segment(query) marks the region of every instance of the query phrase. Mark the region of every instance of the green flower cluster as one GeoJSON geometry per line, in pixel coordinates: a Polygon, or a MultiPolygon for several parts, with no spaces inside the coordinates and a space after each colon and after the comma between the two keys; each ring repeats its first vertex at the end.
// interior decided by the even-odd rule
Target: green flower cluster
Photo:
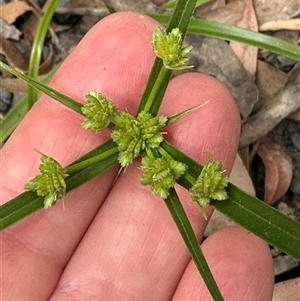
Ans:
{"type": "Polygon", "coordinates": [[[118,113],[117,109],[109,99],[104,95],[93,90],[90,90],[86,96],[87,104],[82,107],[82,111],[86,118],[83,124],[83,128],[93,130],[97,132],[101,131],[107,127],[114,119],[118,113]]]}
{"type": "Polygon", "coordinates": [[[122,112],[115,118],[114,122],[116,127],[112,133],[111,136],[114,141],[118,145],[119,153],[119,161],[122,167],[127,167],[133,160],[136,157],[141,153],[141,151],[147,148],[157,148],[162,141],[163,141],[163,137],[160,131],[167,123],[167,117],[161,116],[152,117],[152,115],[148,112],[142,111],[135,117],[126,112],[122,112]]]}
{"type": "Polygon", "coordinates": [[[179,162],[172,159],[168,160],[162,157],[156,159],[147,157],[142,158],[142,169],[144,173],[140,181],[142,185],[150,185],[151,191],[164,199],[168,197],[170,188],[174,187],[176,180],[180,178],[184,173],[188,167],[183,163],[179,162]]]}
{"type": "MultiPolygon", "coordinates": [[[[128,167],[138,155],[145,155],[142,160],[143,175],[141,179],[141,184],[150,186],[152,192],[164,199],[168,197],[170,188],[174,187],[177,180],[184,174],[188,167],[184,163],[173,160],[170,156],[155,158],[152,149],[157,149],[163,140],[162,128],[203,105],[194,107],[169,118],[162,116],[153,116],[147,111],[141,111],[136,117],[126,112],[120,112],[106,96],[91,89],[86,96],[87,104],[82,107],[82,111],[86,119],[83,124],[83,128],[100,132],[111,124],[113,129],[111,137],[117,145],[119,153],[119,161],[122,167],[128,167]]],[[[25,190],[36,191],[37,195],[44,197],[44,208],[50,207],[66,194],[66,186],[65,179],[68,175],[65,169],[51,157],[41,154],[40,174],[28,182],[25,186],[25,190]]],[[[205,216],[203,208],[210,203],[210,199],[221,200],[227,199],[227,192],[225,188],[228,183],[228,179],[221,170],[223,164],[219,161],[212,162],[209,158],[204,166],[200,175],[190,190],[192,200],[197,202],[205,216]]],[[[152,43],[156,55],[162,59],[165,68],[176,70],[192,67],[186,66],[187,56],[193,47],[182,47],[182,35],[178,28],[173,29],[170,33],[166,33],[158,27],[153,36],[152,43]]],[[[191,184],[195,181],[190,174],[186,174],[190,179],[191,184]]]]}
{"type": "Polygon", "coordinates": [[[205,214],[203,210],[204,207],[209,204],[211,199],[222,201],[228,198],[228,194],[225,188],[227,187],[228,183],[228,178],[221,169],[222,169],[222,161],[211,161],[210,157],[206,162],[196,182],[190,190],[192,200],[197,202],[199,204],[202,211],[205,214]]]}
{"type": "Polygon", "coordinates": [[[189,54],[193,47],[191,46],[186,47],[182,47],[183,41],[182,34],[178,28],[174,28],[170,33],[166,33],[165,31],[160,28],[157,28],[153,35],[152,40],[152,45],[156,56],[162,59],[164,64],[165,68],[173,70],[179,70],[191,68],[194,66],[187,66],[186,63],[188,59],[187,55],[189,54]]]}
{"type": "Polygon", "coordinates": [[[63,198],[66,194],[66,184],[64,179],[69,175],[65,171],[57,161],[52,158],[45,155],[41,153],[41,163],[39,167],[41,174],[37,176],[32,179],[25,185],[25,189],[29,191],[34,191],[40,196],[44,197],[44,207],[46,208],[50,207],[56,203],[58,199],[63,198]]]}

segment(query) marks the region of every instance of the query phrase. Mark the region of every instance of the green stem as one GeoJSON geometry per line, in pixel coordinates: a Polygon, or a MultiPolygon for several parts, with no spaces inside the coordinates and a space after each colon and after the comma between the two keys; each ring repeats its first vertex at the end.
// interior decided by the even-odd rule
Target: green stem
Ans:
{"type": "Polygon", "coordinates": [[[149,158],[154,159],[155,159],[155,157],[151,149],[150,148],[146,148],[146,153],[149,158]]]}
{"type": "MultiPolygon", "coordinates": [[[[185,180],[189,182],[192,187],[195,184],[196,180],[194,176],[187,170],[182,176],[185,180]]],[[[158,150],[161,155],[168,160],[175,160],[163,147],[159,147],[158,150]]],[[[184,163],[186,162],[181,162],[184,163]]]]}
{"type": "MultiPolygon", "coordinates": [[[[40,22],[39,23],[32,47],[29,64],[28,76],[37,79],[38,75],[41,58],[42,52],[43,47],[46,35],[51,21],[56,9],[60,2],[60,0],[54,0],[50,2],[50,3],[40,22]]],[[[28,99],[28,111],[29,111],[38,98],[38,93],[35,89],[28,85],[27,93],[28,99]]]]}
{"type": "Polygon", "coordinates": [[[106,151],[95,156],[80,162],[71,165],[66,168],[66,172],[69,174],[87,167],[91,165],[99,162],[117,153],[118,153],[118,147],[116,146],[106,151]]]}
{"type": "MultiPolygon", "coordinates": [[[[30,85],[61,103],[68,107],[69,108],[82,115],[83,115],[81,109],[83,106],[82,104],[78,102],[58,91],[38,81],[33,78],[27,76],[21,72],[16,69],[13,68],[0,61],[0,67],[8,71],[26,82],[30,85]]],[[[27,94],[27,98],[29,97],[27,94]]]]}
{"type": "Polygon", "coordinates": [[[182,177],[189,182],[192,187],[196,182],[196,180],[191,173],[190,174],[188,170],[187,170],[182,177]]]}
{"type": "MultiPolygon", "coordinates": [[[[224,40],[234,41],[242,43],[266,50],[295,60],[300,61],[300,47],[296,44],[291,43],[265,34],[241,28],[231,25],[222,23],[218,23],[213,21],[204,20],[193,18],[190,22],[187,33],[210,37],[217,38],[224,40]]],[[[164,25],[167,25],[170,19],[170,16],[158,15],[151,15],[151,17],[155,19],[164,25]]]]}
{"type": "MultiPolygon", "coordinates": [[[[25,95],[5,116],[1,121],[0,119],[0,144],[2,144],[11,134],[25,116],[27,112],[28,95],[25,95]]],[[[42,83],[47,84],[48,84],[51,79],[59,66],[60,65],[56,65],[47,75],[45,75],[41,81],[42,83]]],[[[37,95],[40,95],[40,91],[39,94],[37,95]]]]}
{"type": "Polygon", "coordinates": [[[170,160],[174,160],[172,156],[164,149],[160,146],[158,149],[159,152],[165,159],[170,160]]]}
{"type": "Polygon", "coordinates": [[[212,296],[215,301],[219,301],[224,300],[210,270],[206,260],[200,247],[196,236],[191,225],[182,205],[174,188],[172,188],[169,195],[165,201],[166,204],[186,245],[195,264],[204,281],[212,296]]]}
{"type": "Polygon", "coordinates": [[[149,112],[152,106],[158,92],[162,82],[163,82],[165,77],[167,76],[169,72],[167,68],[163,67],[162,67],[157,78],[149,96],[145,105],[144,110],[145,111],[149,112]]]}

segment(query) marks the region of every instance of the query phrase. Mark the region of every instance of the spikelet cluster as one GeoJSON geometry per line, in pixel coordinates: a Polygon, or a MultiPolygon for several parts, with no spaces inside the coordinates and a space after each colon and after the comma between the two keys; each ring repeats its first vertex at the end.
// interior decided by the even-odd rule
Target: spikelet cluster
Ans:
{"type": "Polygon", "coordinates": [[[203,208],[210,203],[211,199],[220,201],[224,200],[228,198],[228,194],[226,190],[228,183],[228,178],[222,170],[222,161],[211,161],[211,158],[209,157],[204,166],[198,178],[195,183],[190,190],[192,200],[198,203],[203,213],[203,208]]]}
{"type": "Polygon", "coordinates": [[[25,189],[29,191],[34,191],[40,196],[44,197],[44,207],[46,208],[50,207],[56,203],[58,199],[65,197],[66,193],[66,184],[65,179],[68,175],[65,170],[57,161],[52,158],[41,153],[41,163],[39,169],[41,173],[32,179],[25,185],[25,189]]]}
{"type": "Polygon", "coordinates": [[[162,157],[156,159],[147,157],[142,158],[142,165],[143,175],[140,181],[142,185],[150,185],[151,191],[155,194],[163,198],[164,199],[168,197],[170,188],[175,186],[176,180],[183,175],[187,168],[186,164],[173,160],[167,160],[162,157]]]}
{"type": "Polygon", "coordinates": [[[162,59],[164,64],[165,68],[173,70],[179,70],[191,68],[194,66],[187,66],[186,64],[188,60],[188,55],[192,49],[192,46],[182,47],[183,41],[182,34],[178,28],[174,28],[171,32],[167,33],[161,28],[157,28],[153,35],[152,40],[152,46],[156,56],[162,59]]]}
{"type": "Polygon", "coordinates": [[[116,117],[114,121],[116,126],[111,136],[114,141],[118,145],[119,153],[119,161],[122,167],[127,167],[141,152],[147,148],[157,148],[163,140],[161,129],[165,126],[167,122],[167,118],[163,116],[159,116],[153,117],[149,112],[141,111],[136,118],[127,112],[122,112],[116,117]]]}
{"type": "Polygon", "coordinates": [[[115,117],[118,113],[117,109],[109,99],[104,95],[91,89],[86,96],[87,104],[84,105],[81,110],[86,118],[82,126],[85,129],[90,129],[99,132],[106,128],[113,121],[115,117]]]}

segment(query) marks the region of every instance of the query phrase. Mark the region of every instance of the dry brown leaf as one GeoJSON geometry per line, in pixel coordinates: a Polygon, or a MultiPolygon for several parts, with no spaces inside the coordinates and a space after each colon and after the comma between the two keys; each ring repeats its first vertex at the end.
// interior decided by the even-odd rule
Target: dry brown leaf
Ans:
{"type": "Polygon", "coordinates": [[[274,67],[269,64],[262,61],[258,59],[256,78],[256,82],[259,92],[259,99],[255,105],[253,110],[257,112],[257,111],[263,107],[268,107],[266,106],[271,105],[274,103],[274,99],[279,93],[287,79],[288,75],[277,68],[274,67]]]}
{"type": "Polygon", "coordinates": [[[238,154],[242,161],[246,169],[249,171],[250,163],[251,158],[250,157],[249,146],[247,146],[241,149],[239,149],[238,154]]]}
{"type": "Polygon", "coordinates": [[[4,20],[9,24],[11,24],[15,22],[18,17],[24,14],[24,13],[32,10],[32,7],[28,5],[25,1],[20,1],[16,0],[0,6],[0,18],[4,20]]]}
{"type": "Polygon", "coordinates": [[[242,160],[239,154],[237,154],[235,160],[229,179],[232,183],[253,195],[255,195],[255,190],[253,185],[252,180],[247,169],[242,160]]]}
{"type": "Polygon", "coordinates": [[[26,94],[27,90],[27,83],[20,79],[16,78],[6,78],[0,77],[0,88],[5,89],[5,90],[13,93],[22,94],[26,94]]]}
{"type": "Polygon", "coordinates": [[[275,284],[274,289],[274,291],[272,301],[281,301],[285,300],[290,301],[299,301],[300,289],[300,277],[297,278],[288,280],[280,282],[275,284]]]}
{"type": "Polygon", "coordinates": [[[289,155],[283,150],[281,146],[273,142],[270,138],[266,137],[260,144],[257,150],[257,153],[263,161],[265,169],[265,184],[264,201],[269,204],[273,204],[281,197],[286,193],[290,185],[292,179],[293,171],[293,164],[291,159],[289,155]]]}
{"type": "MultiPolygon", "coordinates": [[[[236,0],[226,5],[222,5],[224,1],[216,1],[221,3],[221,5],[218,5],[216,9],[210,10],[203,10],[202,12],[202,6],[199,7],[195,12],[195,17],[198,17],[204,19],[221,23],[224,23],[232,25],[237,25],[237,24],[242,18],[246,3],[245,4],[246,0],[240,0],[236,1],[236,0]]],[[[209,4],[210,2],[206,3],[209,4]]]]}
{"type": "MultiPolygon", "coordinates": [[[[245,68],[251,75],[255,75],[256,71],[257,63],[258,48],[240,43],[231,41],[230,46],[239,58],[245,68]]],[[[258,26],[256,16],[253,6],[252,0],[247,0],[246,3],[242,19],[238,22],[237,26],[243,28],[249,29],[253,31],[258,31],[258,26]]]]}
{"type": "Polygon", "coordinates": [[[38,14],[34,13],[35,14],[31,14],[21,26],[21,30],[23,33],[23,38],[26,44],[30,46],[32,45],[36,32],[38,25],[40,21],[40,17],[38,14]]]}
{"type": "Polygon", "coordinates": [[[149,0],[138,0],[140,1],[132,0],[125,0],[127,1],[121,0],[105,0],[105,2],[108,6],[112,7],[117,11],[134,11],[146,14],[157,13],[163,12],[162,11],[162,9],[153,4],[154,3],[149,0]]]}
{"type": "Polygon", "coordinates": [[[186,37],[186,43],[193,46],[194,48],[190,58],[191,63],[195,65],[195,70],[213,76],[223,83],[230,91],[236,102],[243,119],[247,117],[251,114],[254,103],[258,100],[258,90],[250,74],[244,68],[240,61],[226,42],[222,40],[209,38],[201,38],[191,35],[186,37]]]}
{"type": "Polygon", "coordinates": [[[5,56],[7,60],[12,66],[22,70],[23,71],[27,70],[28,66],[28,57],[17,48],[13,43],[6,39],[1,35],[0,36],[0,54],[1,52],[5,56]]]}
{"type": "Polygon", "coordinates": [[[261,109],[260,111],[246,119],[242,124],[242,128],[240,140],[240,148],[250,144],[257,141],[262,137],[268,134],[280,121],[291,113],[297,110],[300,106],[300,63],[297,63],[291,71],[288,76],[288,78],[284,86],[280,92],[276,97],[273,102],[266,107],[261,109]]]}
{"type": "Polygon", "coordinates": [[[265,23],[259,26],[259,30],[262,31],[275,31],[284,29],[291,30],[300,30],[300,19],[292,19],[288,20],[282,20],[265,22],[265,23]]]}
{"type": "Polygon", "coordinates": [[[226,4],[225,2],[227,1],[223,0],[212,0],[202,5],[197,8],[196,9],[194,13],[195,16],[202,16],[202,17],[210,13],[214,13],[214,11],[222,7],[223,8],[224,8],[226,4]]]}
{"type": "Polygon", "coordinates": [[[269,1],[265,0],[264,1],[260,0],[253,0],[254,5],[258,20],[259,25],[270,21],[285,20],[291,19],[295,17],[300,14],[300,9],[299,0],[290,0],[286,1],[280,0],[273,0],[269,1]]]}
{"type": "Polygon", "coordinates": [[[54,52],[52,44],[49,44],[49,52],[47,58],[44,59],[44,60],[39,67],[39,73],[40,75],[48,73],[52,68],[53,64],[54,56],[54,52]]]}
{"type": "Polygon", "coordinates": [[[288,118],[289,118],[296,121],[300,121],[300,108],[298,109],[289,115],[288,114],[288,118]]]}

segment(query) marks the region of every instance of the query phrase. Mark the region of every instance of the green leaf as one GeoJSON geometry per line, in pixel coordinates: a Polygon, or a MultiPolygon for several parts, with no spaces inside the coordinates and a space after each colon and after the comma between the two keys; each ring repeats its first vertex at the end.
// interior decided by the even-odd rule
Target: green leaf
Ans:
{"type": "Polygon", "coordinates": [[[250,231],[263,239],[263,240],[300,261],[300,223],[288,217],[278,210],[274,208],[230,183],[228,186],[229,199],[223,202],[213,201],[211,203],[216,209],[226,215],[239,224],[250,231]]]}
{"type": "MultiPolygon", "coordinates": [[[[162,5],[163,8],[168,9],[173,9],[176,5],[177,0],[172,0],[168,1],[162,5]]],[[[198,0],[196,4],[196,7],[198,7],[212,0],[198,0]]]]}
{"type": "Polygon", "coordinates": [[[80,114],[83,115],[81,109],[83,105],[80,103],[67,96],[52,88],[34,79],[27,76],[21,72],[9,66],[2,62],[0,62],[0,67],[8,71],[18,77],[34,87],[38,90],[53,98],[54,99],[63,104],[67,107],[80,114]]]}
{"type": "Polygon", "coordinates": [[[165,201],[166,204],[176,224],[185,243],[196,266],[204,281],[214,300],[224,300],[212,275],[206,260],[200,247],[197,237],[196,237],[191,225],[176,192],[174,188],[169,190],[169,195],[165,201]]]}
{"type": "MultiPolygon", "coordinates": [[[[171,77],[171,71],[163,67],[163,63],[161,59],[157,58],[155,62],[151,71],[150,76],[143,94],[141,101],[139,105],[138,112],[140,112],[143,110],[149,111],[153,116],[157,115],[159,109],[165,92],[168,84],[171,77]]],[[[168,19],[169,23],[166,31],[169,32],[174,28],[178,28],[184,37],[191,17],[195,8],[196,0],[192,0],[188,1],[184,0],[178,0],[177,4],[171,17],[168,19]]]]}
{"type": "MultiPolygon", "coordinates": [[[[1,231],[24,218],[43,208],[44,206],[44,198],[36,194],[35,192],[28,191],[19,195],[13,199],[0,206],[0,229],[1,231]]],[[[66,193],[84,184],[99,175],[103,173],[118,163],[118,154],[114,154],[104,159],[85,168],[70,174],[68,178],[66,178],[66,193]]],[[[107,151],[112,148],[115,148],[115,144],[111,139],[74,162],[70,165],[86,160],[107,151]]]]}
{"type": "Polygon", "coordinates": [[[168,125],[171,124],[184,117],[187,115],[188,115],[197,110],[208,103],[210,101],[206,101],[198,105],[192,107],[174,115],[168,117],[168,121],[167,123],[168,125]]]}
{"type": "MultiPolygon", "coordinates": [[[[270,51],[274,53],[288,57],[295,60],[300,61],[300,48],[299,46],[274,37],[263,34],[234,26],[205,20],[197,19],[193,18],[190,22],[187,32],[193,34],[218,38],[223,40],[227,40],[239,42],[260,48],[266,50],[270,51]]],[[[164,25],[168,24],[170,18],[168,16],[156,15],[152,15],[152,17],[160,22],[164,25]]]]}
{"type": "MultiPolygon", "coordinates": [[[[279,211],[263,202],[257,198],[247,193],[231,183],[228,183],[228,199],[221,202],[212,200],[211,205],[234,221],[258,236],[273,246],[281,250],[300,261],[300,223],[290,218],[279,211]]],[[[172,156],[175,160],[180,161],[188,166],[188,171],[195,179],[199,175],[202,169],[202,166],[192,159],[167,142],[165,140],[161,145],[162,148],[172,156]]],[[[183,177],[178,180],[178,183],[187,189],[191,188],[192,184],[183,177]]]]}
{"type": "MultiPolygon", "coordinates": [[[[31,50],[29,65],[28,76],[37,79],[39,70],[43,47],[46,35],[51,21],[56,9],[60,2],[60,0],[53,0],[48,3],[48,6],[43,15],[39,23],[35,36],[31,50]]],[[[29,86],[27,92],[28,110],[31,108],[38,98],[38,94],[36,90],[29,86]]]]}
{"type": "MultiPolygon", "coordinates": [[[[14,130],[26,115],[27,111],[28,113],[27,107],[27,103],[28,95],[26,95],[14,106],[2,120],[0,120],[0,144],[4,142],[12,133],[14,130]]],[[[59,65],[57,65],[40,81],[44,84],[48,84],[50,80],[53,76],[57,69],[58,69],[59,65]]]]}

